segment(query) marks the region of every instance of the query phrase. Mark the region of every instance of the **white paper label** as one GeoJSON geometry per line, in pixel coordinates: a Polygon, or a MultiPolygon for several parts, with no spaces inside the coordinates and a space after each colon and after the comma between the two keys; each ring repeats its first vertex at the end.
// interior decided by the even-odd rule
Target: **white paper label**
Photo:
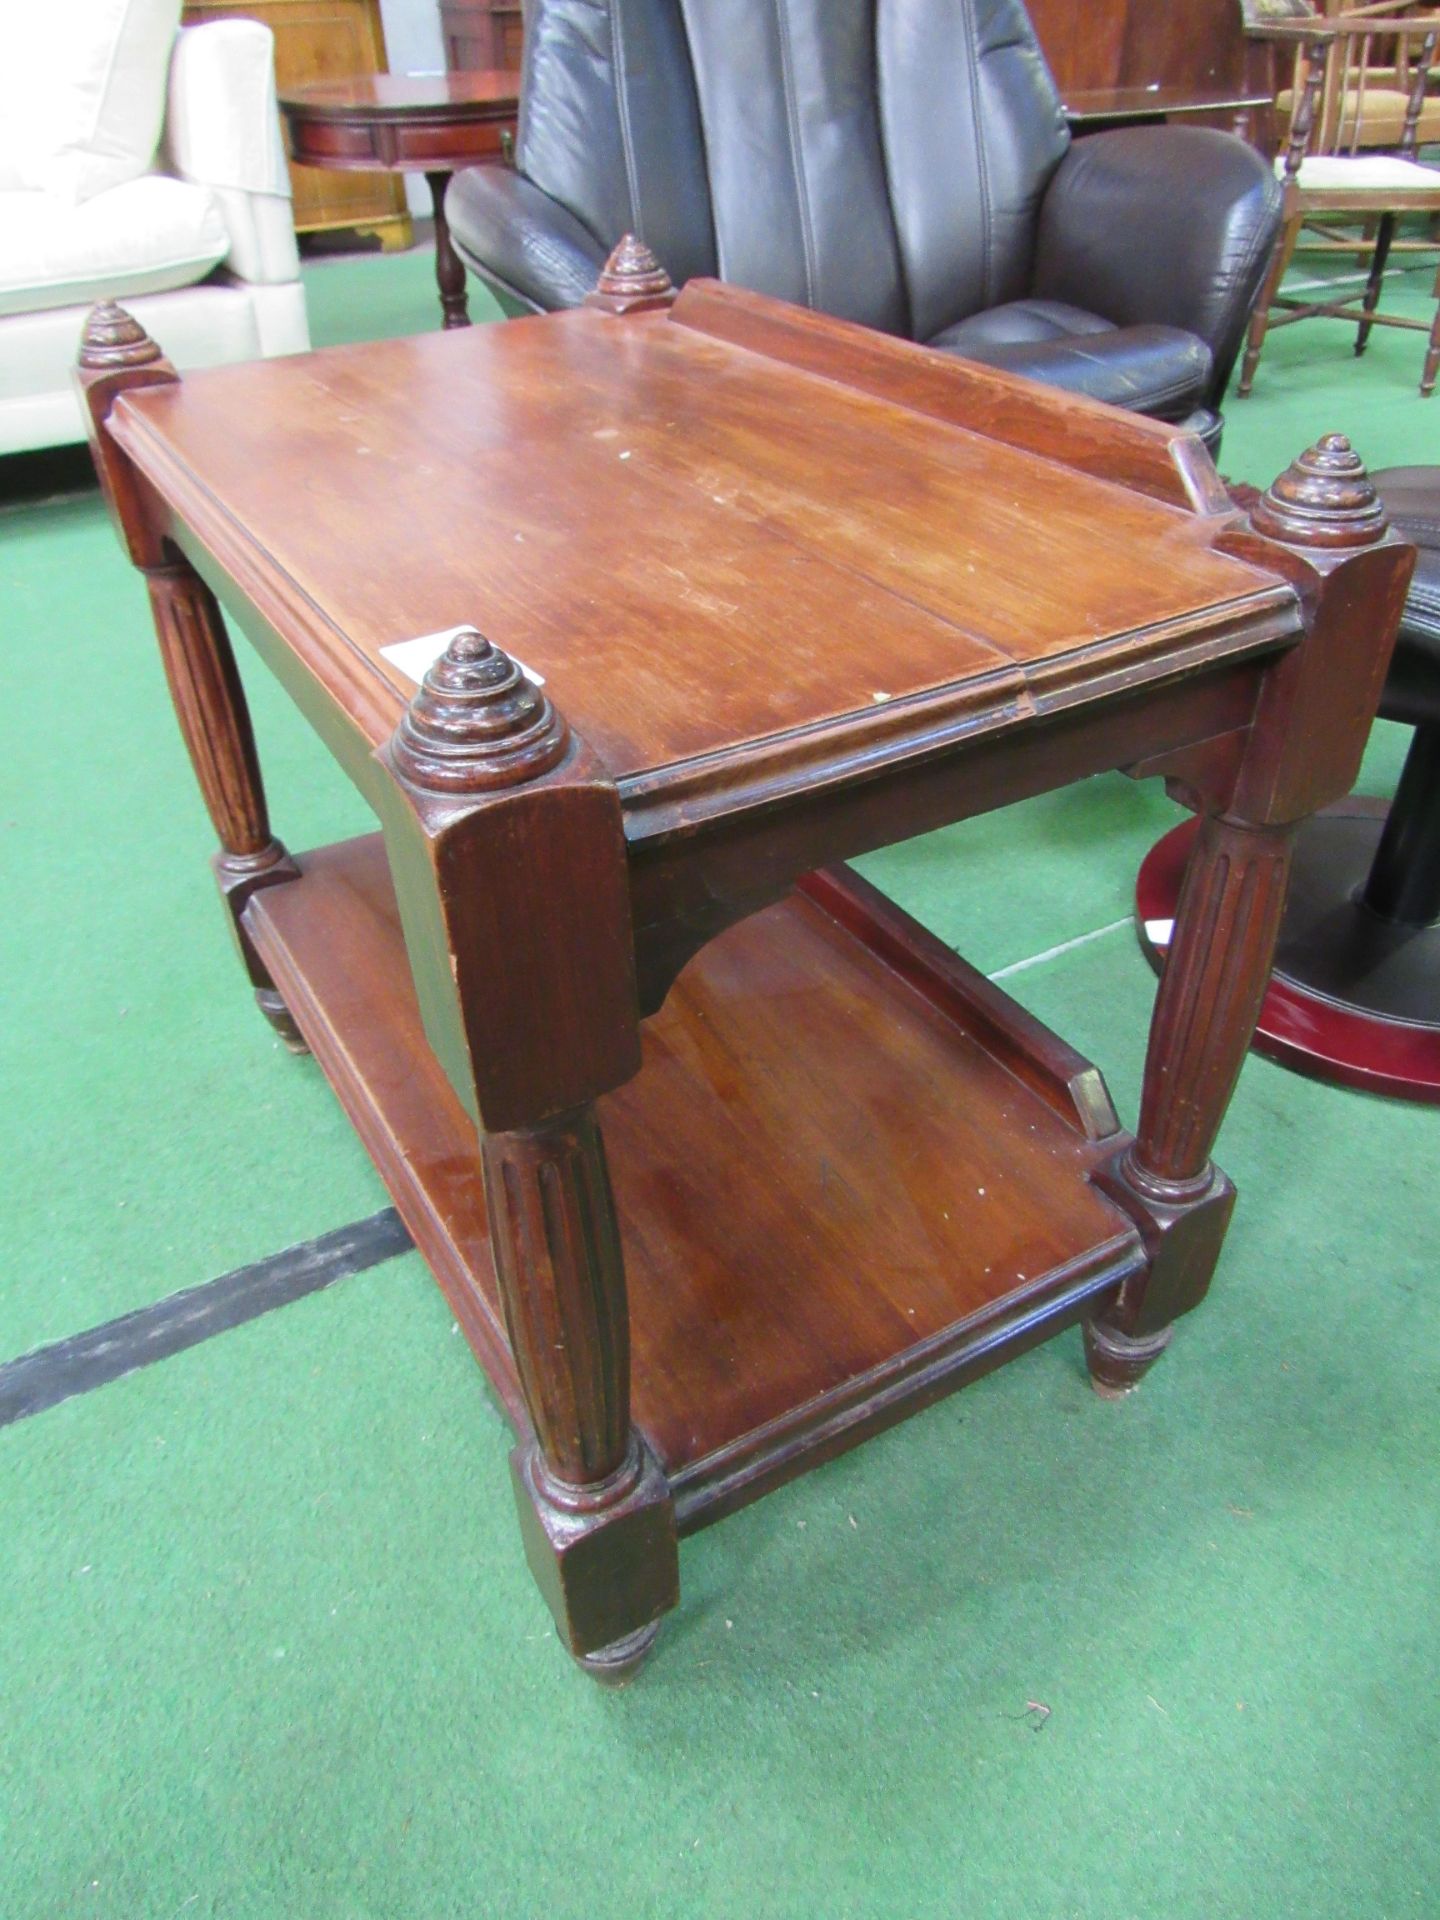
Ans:
{"type": "MultiPolygon", "coordinates": [[[[448,629],[384,646],[379,649],[382,656],[397,666],[405,676],[418,686],[427,670],[442,654],[454,636],[464,630],[468,622],[448,629]]],[[[518,659],[516,664],[527,679],[537,686],[544,686],[544,678],[518,659]]]]}

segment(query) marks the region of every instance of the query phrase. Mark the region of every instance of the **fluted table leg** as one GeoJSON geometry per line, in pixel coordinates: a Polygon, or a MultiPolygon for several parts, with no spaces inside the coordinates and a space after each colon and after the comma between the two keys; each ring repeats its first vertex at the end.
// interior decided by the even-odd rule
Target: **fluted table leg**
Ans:
{"type": "Polygon", "coordinates": [[[1259,1018],[1284,906],[1295,834],[1304,818],[1350,789],[1380,689],[1412,559],[1387,533],[1383,511],[1363,464],[1343,436],[1330,434],[1298,458],[1250,508],[1250,528],[1229,528],[1221,540],[1239,555],[1286,572],[1306,612],[1301,645],[1269,666],[1250,725],[1239,748],[1219,740],[1193,754],[1177,777],[1203,815],[1184,879],[1152,1023],[1135,1141],[1097,1179],[1140,1229],[1147,1265],[1086,1330],[1087,1357],[1097,1389],[1116,1394],[1132,1387],[1165,1348],[1173,1321],[1203,1298],[1219,1256],[1235,1193],[1209,1157],[1259,1018]]]}
{"type": "Polygon", "coordinates": [[[147,498],[106,426],[115,400],[126,391],[178,382],[179,376],[134,317],[108,302],[94,309],[87,320],[79,362],[80,384],[90,419],[91,441],[101,482],[131,559],[144,573],[164,668],[179,726],[221,849],[213,863],[237,943],[262,1011],[288,1047],[305,1052],[305,1042],[248,937],[243,920],[244,905],[258,888],[297,878],[297,868],[270,829],[258,757],[244,692],[218,604],[209,588],[152,521],[147,498]]]}

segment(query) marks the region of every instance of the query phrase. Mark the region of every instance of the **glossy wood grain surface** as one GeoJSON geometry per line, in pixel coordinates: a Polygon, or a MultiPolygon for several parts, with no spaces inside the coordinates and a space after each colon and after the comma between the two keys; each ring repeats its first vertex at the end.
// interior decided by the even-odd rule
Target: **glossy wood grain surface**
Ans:
{"type": "MultiPolygon", "coordinates": [[[[634,1418],[697,1518],[708,1506],[704,1488],[782,1471],[787,1445],[828,1419],[846,1440],[883,1415],[887,1382],[909,1381],[903,1411],[916,1405],[915,1374],[983,1347],[983,1329],[1079,1308],[1139,1261],[1135,1230],[1083,1177],[1113,1146],[1034,1089],[958,1024],[942,986],[907,978],[815,904],[798,898],[757,916],[710,946],[646,1030],[640,1076],[600,1102],[629,1273],[634,1418]]],[[[377,836],[301,857],[302,883],[256,896],[246,925],[383,1175],[514,1421],[525,1420],[496,1294],[475,1130],[424,1041],[382,847],[377,836]]]]}
{"type": "MultiPolygon", "coordinates": [[[[1047,698],[1170,671],[1175,650],[1198,644],[1216,658],[1280,642],[1298,626],[1289,589],[1242,562],[1206,549],[1195,515],[887,399],[733,346],[660,316],[623,322],[583,311],[453,335],[395,341],[189,376],[180,388],[122,398],[111,417],[113,434],[247,598],[283,605],[288,643],[379,743],[414,688],[379,648],[467,621],[544,678],[553,700],[619,781],[853,717],[857,739],[904,724],[884,710],[908,702],[1012,719],[1047,698]]],[[[995,407],[975,389],[976,428],[995,407]]]]}
{"type": "Polygon", "coordinates": [[[1146,86],[1153,82],[1187,88],[1229,88],[1246,73],[1240,0],[1084,0],[1028,0],[1027,9],[1058,86],[1067,97],[1071,89],[1146,86]]]}
{"type": "Polygon", "coordinates": [[[818,374],[902,407],[982,434],[987,438],[1204,516],[1233,515],[1233,505],[1199,436],[1183,427],[1121,410],[1009,373],[734,287],[701,280],[690,283],[676,298],[672,320],[796,369],[818,374]]]}
{"type": "Polygon", "coordinates": [[[373,74],[284,91],[279,100],[291,160],[324,170],[426,171],[446,175],[446,182],[431,183],[437,230],[437,253],[444,263],[452,300],[464,296],[463,268],[450,247],[443,209],[444,186],[455,168],[502,156],[505,140],[513,134],[518,110],[518,75],[502,72],[429,76],[373,74]]]}
{"type": "Polygon", "coordinates": [[[1270,96],[1263,91],[1243,87],[1211,88],[1200,86],[1155,83],[1142,85],[1070,89],[1064,94],[1063,111],[1073,125],[1133,124],[1149,119],[1162,120],[1206,115],[1233,116],[1270,105],[1270,96]]]}
{"type": "Polygon", "coordinates": [[[282,108],[293,106],[317,117],[328,113],[347,118],[357,107],[373,116],[424,117],[443,107],[490,108],[512,118],[518,103],[519,75],[513,71],[495,70],[431,74],[369,73],[284,88],[279,96],[282,108]]]}

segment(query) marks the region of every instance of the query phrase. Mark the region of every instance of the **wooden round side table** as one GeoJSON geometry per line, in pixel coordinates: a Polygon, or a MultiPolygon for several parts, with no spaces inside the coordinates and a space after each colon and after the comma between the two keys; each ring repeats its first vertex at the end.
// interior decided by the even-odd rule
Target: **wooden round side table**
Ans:
{"type": "Polygon", "coordinates": [[[519,74],[502,70],[425,75],[368,74],[287,89],[278,97],[291,157],[298,164],[334,170],[424,171],[434,207],[437,279],[446,329],[469,324],[465,270],[452,246],[444,213],[444,193],[455,168],[505,156],[518,111],[519,74]]]}

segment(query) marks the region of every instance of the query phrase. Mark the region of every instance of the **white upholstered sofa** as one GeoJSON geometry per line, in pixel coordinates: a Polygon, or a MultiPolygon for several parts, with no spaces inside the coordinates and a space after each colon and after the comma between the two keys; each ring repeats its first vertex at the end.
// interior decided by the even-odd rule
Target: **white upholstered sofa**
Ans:
{"type": "Polygon", "coordinates": [[[0,454],[81,441],[86,435],[70,377],[86,312],[101,299],[120,299],[180,369],[305,350],[309,338],[275,98],[272,34],[256,22],[230,18],[179,31],[179,0],[51,0],[6,13],[28,18],[30,45],[0,47],[0,454]]]}

